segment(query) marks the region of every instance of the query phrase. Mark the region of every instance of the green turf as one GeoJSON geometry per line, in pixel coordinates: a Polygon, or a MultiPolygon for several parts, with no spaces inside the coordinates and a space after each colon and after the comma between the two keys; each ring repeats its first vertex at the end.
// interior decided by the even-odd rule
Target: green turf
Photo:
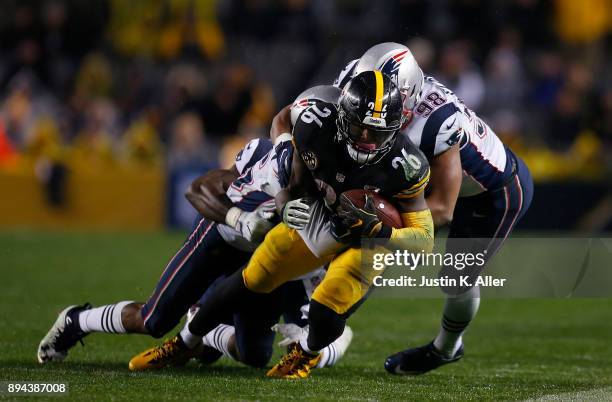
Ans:
{"type": "Polygon", "coordinates": [[[429,341],[437,329],[442,300],[421,300],[372,298],[349,322],[357,334],[349,352],[336,368],[315,371],[311,379],[300,381],[271,380],[263,377],[264,372],[223,361],[205,369],[192,365],[182,369],[133,374],[127,371],[127,362],[133,354],[155,343],[153,339],[141,336],[92,335],[85,339],[86,347],[76,346],[63,364],[38,365],[35,355],[37,344],[64,305],[89,301],[97,305],[127,299],[144,300],[149,295],[167,259],[181,243],[182,234],[125,234],[65,233],[16,231],[0,233],[0,268],[3,284],[0,294],[0,381],[55,381],[69,384],[69,398],[83,400],[286,400],[291,399],[336,400],[518,400],[559,394],[562,399],[599,399],[612,397],[612,350],[610,343],[612,299],[560,300],[485,300],[468,334],[465,360],[420,377],[412,378],[390,376],[383,371],[382,362],[388,354],[409,345],[418,345],[429,341]]]}

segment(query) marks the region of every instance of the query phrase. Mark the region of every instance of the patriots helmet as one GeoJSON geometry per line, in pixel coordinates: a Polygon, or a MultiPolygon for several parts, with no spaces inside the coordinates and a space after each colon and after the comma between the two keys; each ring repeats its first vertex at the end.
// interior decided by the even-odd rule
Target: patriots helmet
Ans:
{"type": "Polygon", "coordinates": [[[323,101],[336,105],[341,92],[340,88],[330,85],[318,85],[304,91],[299,95],[297,96],[290,109],[291,121],[292,126],[294,126],[301,112],[313,105],[315,101],[323,101]]]}
{"type": "Polygon", "coordinates": [[[409,48],[401,44],[392,42],[385,42],[374,46],[367,50],[361,57],[355,67],[354,74],[358,74],[364,71],[373,70],[379,70],[384,74],[390,76],[398,87],[402,97],[403,103],[403,113],[406,117],[406,124],[412,119],[413,111],[420,99],[424,80],[424,76],[414,57],[409,48]]]}

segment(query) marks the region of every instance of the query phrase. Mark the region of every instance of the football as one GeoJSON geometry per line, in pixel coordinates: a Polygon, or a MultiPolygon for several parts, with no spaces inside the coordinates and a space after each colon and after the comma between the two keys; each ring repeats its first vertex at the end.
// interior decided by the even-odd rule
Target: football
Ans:
{"type": "Polygon", "coordinates": [[[395,228],[401,228],[403,225],[400,213],[392,203],[374,191],[359,189],[352,189],[354,190],[349,190],[342,193],[344,195],[360,208],[364,206],[366,194],[372,195],[377,215],[381,221],[385,224],[395,228]]]}

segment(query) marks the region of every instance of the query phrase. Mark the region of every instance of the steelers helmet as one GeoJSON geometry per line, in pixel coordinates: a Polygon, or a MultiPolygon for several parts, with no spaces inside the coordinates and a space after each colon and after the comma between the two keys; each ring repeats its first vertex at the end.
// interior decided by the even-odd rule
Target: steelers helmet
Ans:
{"type": "Polygon", "coordinates": [[[362,72],[351,79],[343,89],[338,102],[338,115],[337,124],[338,130],[337,139],[345,144],[350,157],[360,165],[377,163],[391,148],[404,121],[404,116],[402,112],[402,97],[397,87],[390,77],[377,70],[362,72]]]}
{"type": "Polygon", "coordinates": [[[411,119],[413,110],[420,100],[424,81],[424,76],[414,57],[409,48],[401,44],[392,42],[384,42],[376,45],[368,49],[361,57],[356,65],[354,74],[358,74],[364,71],[373,70],[379,70],[384,74],[390,76],[398,87],[403,99],[403,112],[406,117],[407,122],[411,119]]]}

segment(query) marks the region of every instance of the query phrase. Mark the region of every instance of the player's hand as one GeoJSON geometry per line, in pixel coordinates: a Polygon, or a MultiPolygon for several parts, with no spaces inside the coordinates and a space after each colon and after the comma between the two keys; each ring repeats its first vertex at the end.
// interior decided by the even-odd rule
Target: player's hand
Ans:
{"type": "Polygon", "coordinates": [[[298,199],[288,201],[283,208],[282,213],[282,221],[289,227],[298,230],[304,229],[310,220],[311,211],[310,211],[312,200],[308,198],[300,198],[298,199]]]}
{"type": "Polygon", "coordinates": [[[283,338],[278,344],[279,347],[285,347],[290,345],[290,344],[298,342],[302,339],[308,336],[308,326],[302,328],[295,324],[290,323],[288,324],[276,324],[270,328],[275,332],[279,333],[283,338]]]}
{"type": "Polygon", "coordinates": [[[332,236],[336,241],[340,243],[347,244],[358,243],[361,235],[356,235],[345,225],[344,220],[337,214],[335,213],[330,215],[330,232],[332,236]]]}
{"type": "Polygon", "coordinates": [[[370,195],[366,194],[363,208],[357,207],[349,198],[344,195],[340,195],[340,206],[338,207],[337,214],[346,230],[353,236],[364,237],[375,237],[382,227],[382,223],[376,213],[373,199],[370,195]]]}
{"type": "Polygon", "coordinates": [[[259,243],[263,240],[268,231],[276,225],[269,220],[274,216],[274,212],[267,212],[258,208],[257,210],[250,212],[246,212],[241,215],[238,221],[238,226],[236,228],[246,240],[259,243]]]}
{"type": "Polygon", "coordinates": [[[274,217],[274,204],[273,203],[265,203],[254,211],[250,212],[242,211],[235,207],[231,209],[226,218],[226,222],[236,230],[248,241],[257,242],[261,242],[269,230],[273,228],[275,224],[269,220],[274,217]]]}

